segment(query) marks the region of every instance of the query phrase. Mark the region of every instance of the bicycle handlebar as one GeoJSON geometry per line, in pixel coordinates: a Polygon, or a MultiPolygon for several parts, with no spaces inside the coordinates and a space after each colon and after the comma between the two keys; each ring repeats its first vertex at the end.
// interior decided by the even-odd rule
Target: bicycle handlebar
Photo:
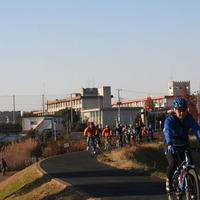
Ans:
{"type": "Polygon", "coordinates": [[[188,149],[192,150],[190,151],[200,152],[200,147],[193,147],[188,149]]]}
{"type": "Polygon", "coordinates": [[[191,151],[196,152],[200,152],[200,147],[191,147],[181,150],[180,149],[176,150],[177,154],[179,152],[186,152],[191,151]]]}

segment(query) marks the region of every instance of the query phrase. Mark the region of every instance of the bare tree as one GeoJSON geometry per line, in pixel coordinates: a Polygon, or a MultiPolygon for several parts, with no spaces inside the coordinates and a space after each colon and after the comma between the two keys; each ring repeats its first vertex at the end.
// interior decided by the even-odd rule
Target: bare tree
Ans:
{"type": "Polygon", "coordinates": [[[191,101],[191,96],[188,94],[187,89],[185,84],[183,84],[182,87],[182,97],[188,100],[189,107],[189,111],[197,121],[198,119],[198,112],[197,108],[196,103],[195,101],[191,101]]]}
{"type": "Polygon", "coordinates": [[[145,110],[148,110],[146,111],[151,112],[154,108],[154,106],[152,98],[150,96],[148,97],[147,98],[145,102],[145,110]]]}

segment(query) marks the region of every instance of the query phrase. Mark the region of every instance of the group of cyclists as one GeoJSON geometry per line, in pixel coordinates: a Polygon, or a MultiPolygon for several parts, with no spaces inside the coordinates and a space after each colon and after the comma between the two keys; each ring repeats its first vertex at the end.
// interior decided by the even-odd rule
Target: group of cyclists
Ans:
{"type": "Polygon", "coordinates": [[[105,150],[108,150],[111,146],[111,139],[112,137],[116,137],[116,147],[121,147],[125,145],[130,144],[132,145],[138,143],[145,142],[149,142],[153,140],[153,136],[154,130],[150,124],[148,127],[142,127],[137,124],[134,126],[125,124],[124,126],[117,124],[115,128],[111,129],[107,124],[104,129],[100,129],[98,125],[96,125],[92,122],[89,122],[89,126],[85,128],[84,132],[84,136],[87,137],[87,151],[89,148],[89,139],[92,135],[92,137],[96,137],[97,144],[97,148],[100,148],[101,142],[100,138],[103,137],[105,138],[105,150]]]}
{"type": "MultiPolygon", "coordinates": [[[[184,160],[184,153],[180,153],[189,148],[190,144],[189,139],[189,131],[191,128],[195,135],[200,145],[200,127],[197,121],[192,116],[188,111],[189,105],[187,99],[181,97],[177,97],[173,102],[172,107],[173,105],[174,112],[168,116],[165,120],[164,125],[164,137],[165,135],[164,149],[168,164],[166,171],[167,178],[166,181],[166,190],[168,195],[168,199],[171,200],[173,199],[172,195],[174,188],[172,181],[173,177],[173,174],[176,169],[178,165],[179,159],[184,160]]],[[[93,122],[90,122],[88,127],[84,131],[84,136],[88,137],[92,136],[96,136],[100,148],[100,138],[101,136],[105,137],[105,141],[110,139],[112,135],[116,137],[117,146],[120,147],[127,144],[135,143],[143,141],[147,142],[153,140],[153,135],[154,131],[150,125],[147,127],[142,127],[137,124],[134,127],[126,125],[122,126],[118,123],[112,131],[108,125],[101,131],[98,127],[95,126],[93,122]]],[[[189,150],[190,161],[192,162],[192,155],[189,150]]],[[[87,144],[87,150],[88,148],[88,142],[87,144]]],[[[194,196],[200,196],[195,194],[194,196]]]]}

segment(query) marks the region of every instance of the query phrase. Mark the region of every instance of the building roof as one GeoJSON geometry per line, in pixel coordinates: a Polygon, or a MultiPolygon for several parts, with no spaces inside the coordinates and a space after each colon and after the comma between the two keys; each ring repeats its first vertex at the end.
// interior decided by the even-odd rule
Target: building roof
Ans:
{"type": "MultiPolygon", "coordinates": [[[[146,101],[148,97],[146,98],[138,99],[126,101],[122,101],[121,103],[123,104],[124,103],[130,103],[137,102],[146,101]]],[[[161,96],[155,97],[151,97],[152,100],[162,99],[167,98],[174,98],[174,96],[170,96],[166,95],[168,96],[161,96]]],[[[117,102],[113,103],[111,104],[113,105],[117,105],[117,102]]]]}
{"type": "Polygon", "coordinates": [[[77,100],[81,99],[81,96],[76,97],[62,99],[58,99],[50,101],[45,102],[46,105],[58,103],[65,102],[69,102],[73,100],[77,100]]]}

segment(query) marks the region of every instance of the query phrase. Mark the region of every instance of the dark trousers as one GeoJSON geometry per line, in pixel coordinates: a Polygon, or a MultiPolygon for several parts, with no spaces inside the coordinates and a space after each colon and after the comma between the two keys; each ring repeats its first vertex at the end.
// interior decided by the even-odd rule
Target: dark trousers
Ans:
{"type": "MultiPolygon", "coordinates": [[[[166,156],[168,162],[167,171],[166,169],[167,177],[170,181],[171,180],[174,172],[178,166],[179,166],[180,162],[184,161],[185,157],[185,156],[184,152],[181,152],[173,154],[169,154],[167,151],[167,144],[164,144],[164,148],[166,156]]],[[[179,150],[183,150],[189,147],[187,146],[183,146],[179,147],[175,147],[177,151],[179,150]]],[[[191,152],[189,150],[189,155],[191,164],[193,163],[192,158],[191,152]]]]}

